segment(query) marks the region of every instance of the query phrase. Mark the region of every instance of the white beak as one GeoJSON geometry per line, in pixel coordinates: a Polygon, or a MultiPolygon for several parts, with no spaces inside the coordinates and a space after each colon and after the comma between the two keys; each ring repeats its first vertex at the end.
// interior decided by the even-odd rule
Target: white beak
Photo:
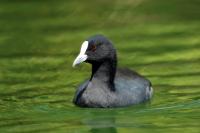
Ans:
{"type": "Polygon", "coordinates": [[[72,66],[74,67],[79,64],[85,61],[85,59],[86,61],[88,57],[85,53],[88,47],[88,41],[87,41],[83,42],[83,43],[81,47],[81,49],[79,54],[74,61],[72,66]]]}

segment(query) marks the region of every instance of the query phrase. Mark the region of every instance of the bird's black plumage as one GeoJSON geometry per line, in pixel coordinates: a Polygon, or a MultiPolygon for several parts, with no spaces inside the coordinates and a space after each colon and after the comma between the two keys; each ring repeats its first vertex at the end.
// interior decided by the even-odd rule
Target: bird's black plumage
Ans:
{"type": "Polygon", "coordinates": [[[101,35],[97,35],[90,38],[86,40],[88,44],[84,54],[88,57],[84,61],[92,65],[92,73],[90,79],[86,81],[79,86],[77,90],[73,101],[77,105],[83,107],[119,107],[131,105],[140,103],[150,99],[152,95],[152,89],[150,81],[145,78],[137,73],[128,69],[117,69],[117,57],[116,50],[113,46],[111,42],[105,37],[101,35]]]}

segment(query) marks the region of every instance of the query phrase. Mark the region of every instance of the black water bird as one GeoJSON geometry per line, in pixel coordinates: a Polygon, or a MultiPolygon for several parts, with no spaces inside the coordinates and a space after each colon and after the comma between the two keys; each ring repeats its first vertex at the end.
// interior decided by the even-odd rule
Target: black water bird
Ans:
{"type": "Polygon", "coordinates": [[[116,107],[120,107],[132,105],[140,103],[148,100],[152,97],[153,91],[150,81],[137,73],[128,69],[123,69],[117,68],[117,57],[116,50],[113,46],[112,42],[105,37],[101,35],[95,35],[83,42],[80,52],[76,59],[74,60],[73,67],[80,63],[85,62],[92,64],[92,72],[91,77],[80,85],[77,90],[73,102],[77,105],[83,107],[96,107],[103,108],[116,107]]]}

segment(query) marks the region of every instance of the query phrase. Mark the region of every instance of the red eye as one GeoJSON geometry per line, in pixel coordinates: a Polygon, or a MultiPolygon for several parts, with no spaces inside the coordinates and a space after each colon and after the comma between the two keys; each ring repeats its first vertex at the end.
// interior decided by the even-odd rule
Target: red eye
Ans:
{"type": "Polygon", "coordinates": [[[94,45],[91,46],[91,50],[92,52],[96,51],[96,46],[94,45]]]}

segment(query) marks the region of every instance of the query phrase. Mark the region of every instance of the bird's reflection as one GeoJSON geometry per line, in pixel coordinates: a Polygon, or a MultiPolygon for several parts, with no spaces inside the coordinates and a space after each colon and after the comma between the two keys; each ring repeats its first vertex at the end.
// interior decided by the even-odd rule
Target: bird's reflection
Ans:
{"type": "Polygon", "coordinates": [[[116,125],[115,122],[115,118],[113,117],[106,117],[108,118],[103,117],[105,118],[101,117],[103,118],[99,117],[101,118],[89,119],[91,120],[87,122],[87,126],[88,125],[91,127],[90,132],[93,133],[117,133],[116,125]]]}
{"type": "Polygon", "coordinates": [[[92,133],[117,133],[117,131],[115,127],[107,127],[105,128],[93,128],[89,131],[92,133]]]}

